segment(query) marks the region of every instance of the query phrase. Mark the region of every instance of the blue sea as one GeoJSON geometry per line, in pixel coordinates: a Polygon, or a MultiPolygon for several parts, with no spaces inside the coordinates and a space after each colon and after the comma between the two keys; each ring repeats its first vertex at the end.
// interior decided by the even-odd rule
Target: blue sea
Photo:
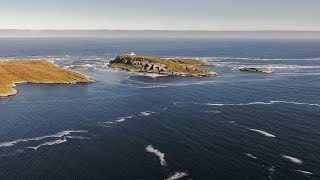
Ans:
{"type": "Polygon", "coordinates": [[[320,179],[320,41],[299,39],[252,39],[142,38],[0,38],[0,59],[47,59],[60,66],[68,69],[71,65],[86,65],[89,70],[79,71],[95,79],[97,83],[69,85],[18,84],[16,88],[20,92],[18,96],[0,99],[0,179],[136,179],[140,180],[175,179],[213,180],[220,179],[320,179]],[[216,65],[203,67],[217,72],[219,76],[207,77],[166,77],[117,71],[108,67],[108,63],[119,54],[132,52],[140,54],[164,57],[191,57],[212,62],[216,65]],[[273,68],[273,73],[259,73],[241,72],[237,69],[244,66],[259,66],[273,68]]]}

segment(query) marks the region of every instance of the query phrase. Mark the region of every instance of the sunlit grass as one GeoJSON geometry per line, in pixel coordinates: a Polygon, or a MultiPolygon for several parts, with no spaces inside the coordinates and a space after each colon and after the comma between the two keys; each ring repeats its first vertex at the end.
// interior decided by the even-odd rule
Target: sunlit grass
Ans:
{"type": "Polygon", "coordinates": [[[38,83],[53,84],[55,83],[60,84],[69,84],[91,82],[90,78],[86,76],[79,73],[70,71],[59,67],[50,62],[43,60],[13,60],[11,61],[6,61],[0,62],[0,96],[4,96],[12,94],[15,90],[13,88],[14,84],[20,82],[38,83]]]}

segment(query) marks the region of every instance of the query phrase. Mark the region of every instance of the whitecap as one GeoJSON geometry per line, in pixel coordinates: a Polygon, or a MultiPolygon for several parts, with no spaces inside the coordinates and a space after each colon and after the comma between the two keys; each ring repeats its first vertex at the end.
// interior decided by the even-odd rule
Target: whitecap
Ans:
{"type": "Polygon", "coordinates": [[[120,117],[114,121],[117,123],[123,122],[127,119],[129,119],[133,118],[133,114],[132,116],[120,117]]]}
{"type": "Polygon", "coordinates": [[[164,85],[160,85],[158,86],[151,86],[139,87],[135,87],[138,89],[149,89],[158,88],[162,88],[169,87],[164,85]]]}
{"type": "Polygon", "coordinates": [[[31,147],[32,146],[25,148],[27,149],[28,148],[36,150],[41,147],[44,146],[49,146],[59,144],[61,144],[68,141],[67,140],[66,138],[62,138],[64,139],[60,139],[56,140],[43,143],[37,146],[31,147]]]}
{"type": "Polygon", "coordinates": [[[112,127],[109,125],[114,124],[115,124],[115,122],[109,121],[107,122],[99,122],[97,123],[99,126],[108,127],[112,127]]]}
{"type": "Polygon", "coordinates": [[[164,180],[175,180],[188,176],[188,172],[174,172],[176,173],[172,175],[166,179],[164,180]]]}
{"type": "Polygon", "coordinates": [[[245,153],[245,155],[253,159],[259,159],[257,157],[252,155],[253,154],[247,153],[245,153]]]}
{"type": "Polygon", "coordinates": [[[219,106],[232,105],[230,104],[215,103],[208,103],[205,105],[214,106],[219,106]]]}
{"type": "Polygon", "coordinates": [[[67,131],[63,131],[50,135],[43,136],[31,138],[19,139],[14,140],[12,141],[4,142],[0,143],[0,147],[8,147],[13,146],[19,143],[24,142],[33,141],[37,141],[42,140],[48,138],[60,138],[64,136],[69,135],[72,133],[84,133],[89,131],[83,130],[74,130],[76,131],[70,130],[65,130],[67,131]]]}
{"type": "Polygon", "coordinates": [[[271,137],[272,138],[276,137],[276,136],[272,134],[262,130],[254,129],[249,129],[248,127],[248,130],[255,132],[257,132],[267,137],[271,137]]]}
{"type": "Polygon", "coordinates": [[[66,138],[73,139],[86,139],[86,140],[90,139],[90,138],[79,136],[65,136],[66,138]]]}
{"type": "Polygon", "coordinates": [[[296,170],[297,172],[307,175],[312,175],[313,173],[308,171],[300,170],[296,170]]]}
{"type": "Polygon", "coordinates": [[[159,159],[161,166],[167,166],[167,163],[165,159],[165,154],[160,151],[159,150],[154,148],[152,145],[147,145],[149,146],[146,146],[145,150],[148,152],[153,154],[157,156],[159,159]]]}
{"type": "Polygon", "coordinates": [[[156,112],[149,111],[145,111],[140,113],[142,117],[143,116],[149,116],[155,113],[156,112]]]}
{"type": "Polygon", "coordinates": [[[282,155],[283,158],[288,160],[294,163],[298,164],[302,164],[303,163],[302,160],[295,157],[290,156],[286,155],[282,155]]]}
{"type": "MultiPolygon", "coordinates": [[[[271,100],[273,101],[263,102],[259,101],[257,102],[241,103],[205,103],[205,105],[212,106],[242,106],[259,105],[266,105],[279,104],[283,103],[281,104],[288,104],[301,105],[318,106],[320,107],[320,104],[312,103],[293,102],[291,101],[279,101],[271,100]]],[[[196,104],[195,102],[194,104],[196,104]]]]}

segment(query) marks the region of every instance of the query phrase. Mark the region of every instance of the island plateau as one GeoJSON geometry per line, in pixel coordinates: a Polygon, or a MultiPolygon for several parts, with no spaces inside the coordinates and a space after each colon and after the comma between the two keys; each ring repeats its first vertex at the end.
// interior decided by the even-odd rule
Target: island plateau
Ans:
{"type": "Polygon", "coordinates": [[[16,83],[21,83],[54,84],[66,84],[85,83],[94,82],[88,76],[61,68],[50,62],[45,60],[12,60],[8,61],[0,61],[0,97],[4,97],[18,94],[17,93],[17,90],[14,88],[16,83]]]}
{"type": "Polygon", "coordinates": [[[149,56],[130,54],[125,54],[123,55],[118,55],[115,59],[110,62],[111,67],[129,71],[136,72],[153,73],[167,75],[171,75],[194,76],[212,76],[218,73],[204,69],[198,68],[198,66],[203,66],[212,65],[211,63],[204,61],[194,59],[172,58],[167,59],[149,56]]]}

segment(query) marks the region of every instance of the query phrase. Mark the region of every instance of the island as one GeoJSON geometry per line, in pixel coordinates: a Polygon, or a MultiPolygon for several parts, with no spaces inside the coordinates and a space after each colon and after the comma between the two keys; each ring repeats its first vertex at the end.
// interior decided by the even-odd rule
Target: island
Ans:
{"type": "Polygon", "coordinates": [[[130,54],[122,54],[124,55],[119,55],[113,60],[109,62],[111,67],[133,72],[138,72],[153,73],[165,75],[169,75],[192,76],[210,76],[217,75],[217,73],[213,71],[205,70],[207,69],[195,68],[198,66],[203,66],[212,65],[211,63],[204,61],[194,59],[174,58],[169,58],[167,59],[149,56],[130,54]]]}
{"type": "Polygon", "coordinates": [[[15,95],[17,94],[17,90],[14,88],[16,83],[26,83],[49,84],[65,84],[86,83],[95,82],[87,76],[76,72],[71,71],[61,68],[54,64],[48,61],[44,60],[10,60],[8,61],[0,61],[0,97],[5,97],[15,95]]]}
{"type": "Polygon", "coordinates": [[[71,64],[70,69],[82,70],[86,70],[89,69],[89,66],[85,65],[72,65],[71,64]]]}
{"type": "Polygon", "coordinates": [[[273,71],[269,68],[261,67],[243,67],[239,68],[240,71],[255,72],[266,72],[267,73],[273,71]]]}

